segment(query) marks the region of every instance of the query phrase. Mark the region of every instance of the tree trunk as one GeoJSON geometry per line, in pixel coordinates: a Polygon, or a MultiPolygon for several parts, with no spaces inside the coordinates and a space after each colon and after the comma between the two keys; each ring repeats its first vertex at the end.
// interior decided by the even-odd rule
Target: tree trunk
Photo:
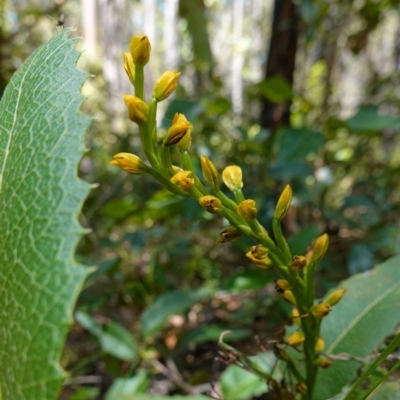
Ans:
{"type": "MultiPolygon", "coordinates": [[[[297,6],[290,0],[275,0],[274,5],[273,24],[268,56],[265,72],[265,79],[275,75],[279,75],[285,78],[291,85],[293,82],[298,35],[298,23],[299,19],[297,6]]],[[[269,140],[273,142],[276,130],[281,125],[288,125],[289,121],[290,111],[289,113],[290,104],[285,103],[281,104],[273,103],[264,97],[261,119],[261,126],[266,129],[271,130],[272,135],[269,140]]]]}

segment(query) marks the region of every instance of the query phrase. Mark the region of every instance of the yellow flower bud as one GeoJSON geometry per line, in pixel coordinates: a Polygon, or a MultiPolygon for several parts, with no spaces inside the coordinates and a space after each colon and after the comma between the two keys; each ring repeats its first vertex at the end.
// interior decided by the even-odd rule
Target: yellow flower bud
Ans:
{"type": "Polygon", "coordinates": [[[326,316],[331,311],[331,307],[329,304],[325,303],[319,303],[310,308],[310,312],[317,318],[322,318],[326,316]]]}
{"type": "Polygon", "coordinates": [[[153,93],[153,97],[159,102],[167,98],[177,87],[178,79],[181,74],[180,72],[170,71],[165,71],[158,79],[155,83],[153,93]]]}
{"type": "Polygon", "coordinates": [[[209,195],[198,198],[200,199],[199,200],[199,204],[207,211],[211,213],[218,213],[222,211],[222,202],[217,198],[213,196],[209,195]]]}
{"type": "Polygon", "coordinates": [[[189,149],[191,145],[191,130],[188,130],[186,133],[177,144],[177,146],[180,151],[189,150],[189,149]]]}
{"type": "Polygon", "coordinates": [[[332,360],[326,357],[319,356],[314,362],[314,364],[321,368],[325,369],[329,367],[332,363],[332,360]]]}
{"type": "Polygon", "coordinates": [[[242,176],[242,171],[240,167],[233,165],[234,166],[230,166],[226,167],[222,173],[222,177],[225,184],[228,188],[229,190],[234,191],[239,189],[239,190],[243,187],[242,176]]]}
{"type": "Polygon", "coordinates": [[[287,302],[291,304],[296,305],[296,301],[292,291],[290,290],[284,290],[284,291],[280,293],[282,298],[287,302]]]}
{"type": "Polygon", "coordinates": [[[117,166],[125,171],[132,174],[143,174],[147,172],[147,167],[140,158],[133,154],[127,153],[119,153],[115,155],[114,154],[113,159],[109,164],[117,166]]]}
{"type": "Polygon", "coordinates": [[[137,97],[132,95],[124,95],[124,101],[128,109],[128,113],[130,120],[138,124],[146,122],[149,109],[148,105],[143,101],[137,97]]]}
{"type": "Polygon", "coordinates": [[[288,337],[287,341],[289,345],[295,347],[299,346],[303,343],[305,339],[305,335],[303,331],[299,330],[298,330],[288,337]]]}
{"type": "Polygon", "coordinates": [[[324,303],[326,303],[332,306],[333,306],[339,302],[347,291],[345,288],[341,288],[334,291],[324,300],[324,303]]]}
{"type": "Polygon", "coordinates": [[[295,385],[295,389],[298,393],[302,394],[306,394],[307,392],[307,386],[304,382],[300,382],[295,385]]]}
{"type": "Polygon", "coordinates": [[[322,352],[324,350],[325,346],[325,342],[323,338],[322,337],[318,337],[317,342],[316,340],[315,351],[318,352],[322,352]]]}
{"type": "Polygon", "coordinates": [[[291,267],[295,270],[299,270],[303,268],[307,265],[307,261],[306,257],[302,256],[294,255],[296,256],[293,256],[290,266],[291,267]]]}
{"type": "Polygon", "coordinates": [[[291,286],[289,282],[287,280],[281,279],[276,279],[275,282],[275,287],[277,291],[281,293],[285,291],[286,290],[291,290],[291,286]]]}
{"type": "Polygon", "coordinates": [[[291,313],[292,315],[292,319],[293,323],[297,325],[297,326],[301,326],[301,321],[300,314],[297,308],[293,308],[291,313]]]}
{"type": "Polygon", "coordinates": [[[179,171],[169,180],[174,184],[178,186],[184,191],[188,191],[192,188],[193,188],[195,183],[193,178],[188,177],[192,175],[192,171],[179,171]]]}
{"type": "Polygon", "coordinates": [[[238,240],[242,235],[242,233],[236,228],[232,226],[230,226],[220,231],[219,236],[219,237],[216,243],[218,244],[223,243],[233,242],[238,240]]]}
{"type": "Polygon", "coordinates": [[[286,215],[291,203],[292,197],[292,190],[290,186],[291,185],[286,185],[279,199],[275,210],[274,217],[280,220],[282,220],[286,215]]]}
{"type": "Polygon", "coordinates": [[[172,125],[167,132],[167,134],[162,142],[167,146],[169,146],[177,143],[191,130],[192,126],[187,120],[183,114],[175,114],[172,125]]]}
{"type": "Polygon", "coordinates": [[[273,263],[267,255],[262,258],[257,258],[253,256],[252,251],[251,249],[250,251],[246,253],[246,255],[251,261],[254,264],[261,268],[269,268],[273,266],[274,265],[273,263]]]}
{"type": "Polygon", "coordinates": [[[201,154],[200,159],[203,176],[207,183],[214,189],[218,189],[220,185],[220,176],[215,166],[209,159],[207,156],[202,156],[201,154]]]}
{"type": "Polygon", "coordinates": [[[251,253],[253,257],[260,260],[268,256],[268,249],[263,246],[264,245],[259,244],[255,246],[252,246],[251,249],[251,253]]]}
{"type": "Polygon", "coordinates": [[[130,50],[132,57],[133,63],[139,66],[143,66],[147,64],[150,58],[151,46],[147,36],[138,35],[131,38],[130,43],[130,50]]]}
{"type": "Polygon", "coordinates": [[[133,62],[132,56],[130,52],[123,52],[124,62],[124,68],[127,75],[130,81],[134,86],[135,83],[135,66],[133,62]]]}
{"type": "Polygon", "coordinates": [[[316,239],[314,243],[313,249],[312,260],[316,263],[320,261],[324,256],[328,248],[329,242],[329,238],[327,234],[323,234],[316,239]]]}
{"type": "Polygon", "coordinates": [[[250,199],[241,202],[238,206],[237,211],[240,216],[248,221],[252,220],[256,217],[257,213],[256,204],[254,200],[250,199]]]}

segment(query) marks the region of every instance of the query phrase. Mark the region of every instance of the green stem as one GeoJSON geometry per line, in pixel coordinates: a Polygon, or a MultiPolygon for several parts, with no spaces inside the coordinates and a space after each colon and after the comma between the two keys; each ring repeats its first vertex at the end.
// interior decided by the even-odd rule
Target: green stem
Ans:
{"type": "Polygon", "coordinates": [[[356,381],[352,387],[343,400],[351,400],[355,396],[356,392],[364,382],[378,367],[382,363],[400,344],[400,333],[396,335],[396,336],[379,356],[374,361],[368,368],[356,381]]]}
{"type": "Polygon", "coordinates": [[[161,149],[161,163],[166,176],[173,176],[175,172],[174,171],[172,167],[172,164],[170,154],[170,148],[163,143],[162,142],[161,149]]]}
{"type": "Polygon", "coordinates": [[[276,242],[277,242],[278,247],[282,252],[285,258],[285,260],[288,264],[292,261],[292,256],[289,247],[285,238],[284,237],[282,232],[280,220],[276,218],[273,218],[272,226],[276,242]]]}
{"type": "Polygon", "coordinates": [[[157,145],[157,123],[156,119],[157,109],[157,102],[155,98],[153,97],[150,102],[149,105],[149,110],[147,118],[147,130],[150,136],[150,144],[152,152],[154,153],[160,164],[161,164],[161,158],[159,153],[159,149],[157,145]]]}
{"type": "Polygon", "coordinates": [[[234,212],[238,211],[237,210],[237,204],[227,196],[219,189],[214,189],[213,192],[218,199],[228,208],[234,212]]]}
{"type": "Polygon", "coordinates": [[[204,196],[204,195],[208,195],[209,193],[200,180],[195,172],[195,171],[191,162],[191,159],[189,154],[187,150],[182,150],[180,153],[181,161],[183,168],[186,170],[192,171],[192,174],[195,181],[195,185],[198,191],[204,196]]]}
{"type": "Polygon", "coordinates": [[[135,96],[139,98],[144,101],[145,101],[144,94],[144,68],[143,66],[135,65],[135,96]]]}
{"type": "Polygon", "coordinates": [[[144,151],[148,160],[152,166],[154,168],[158,170],[161,168],[159,161],[154,152],[152,147],[151,140],[148,130],[147,124],[146,123],[142,123],[140,124],[139,125],[139,130],[143,148],[144,151]]]}

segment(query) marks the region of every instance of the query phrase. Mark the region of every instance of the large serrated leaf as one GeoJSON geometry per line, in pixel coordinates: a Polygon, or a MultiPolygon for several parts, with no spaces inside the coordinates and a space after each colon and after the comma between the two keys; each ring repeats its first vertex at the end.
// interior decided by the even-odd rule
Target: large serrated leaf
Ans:
{"type": "MultiPolygon", "coordinates": [[[[400,255],[389,260],[370,271],[352,277],[343,282],[340,286],[347,288],[347,293],[341,302],[333,307],[332,313],[324,319],[322,326],[322,336],[326,342],[326,350],[328,354],[348,353],[358,357],[364,357],[373,352],[376,346],[388,336],[393,333],[396,326],[400,321],[400,255]]],[[[355,379],[356,371],[360,364],[354,361],[334,361],[330,368],[319,371],[315,393],[313,400],[327,400],[340,392],[342,387],[355,379]]]]}
{"type": "Polygon", "coordinates": [[[74,261],[74,249],[83,231],[76,219],[89,186],[77,178],[77,166],[84,150],[84,133],[91,119],[80,114],[79,109],[83,100],[80,90],[87,75],[75,68],[79,53],[73,49],[77,39],[69,39],[70,30],[65,30],[37,50],[14,76],[6,89],[0,105],[0,224],[1,228],[0,255],[0,384],[3,400],[40,400],[55,399],[65,375],[58,362],[68,327],[72,322],[72,309],[80,288],[86,275],[85,269],[74,261]]]}

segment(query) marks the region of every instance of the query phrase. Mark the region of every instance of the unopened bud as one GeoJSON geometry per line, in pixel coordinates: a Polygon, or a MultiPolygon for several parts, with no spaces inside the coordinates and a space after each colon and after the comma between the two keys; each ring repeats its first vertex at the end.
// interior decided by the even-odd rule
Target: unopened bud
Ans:
{"type": "Polygon", "coordinates": [[[305,339],[305,335],[303,331],[299,330],[298,330],[288,337],[287,341],[289,345],[295,347],[299,346],[303,343],[305,339]]]}
{"type": "Polygon", "coordinates": [[[322,337],[318,337],[317,342],[316,340],[315,351],[318,352],[322,352],[324,350],[325,346],[325,341],[322,337]]]}
{"type": "Polygon", "coordinates": [[[124,95],[124,101],[128,109],[128,113],[130,120],[138,124],[146,122],[149,109],[148,105],[138,97],[131,95],[124,95]]]}
{"type": "Polygon", "coordinates": [[[167,132],[167,134],[162,142],[167,146],[169,146],[178,143],[187,133],[187,132],[191,130],[192,126],[183,114],[175,114],[172,125],[167,132]]]}
{"type": "Polygon", "coordinates": [[[284,291],[280,293],[282,298],[287,302],[293,305],[296,305],[296,301],[292,291],[290,290],[284,290],[284,291]]]}
{"type": "Polygon", "coordinates": [[[224,169],[222,173],[222,177],[225,184],[228,188],[228,189],[232,191],[239,190],[243,187],[242,176],[242,171],[240,167],[238,166],[232,165],[234,166],[229,166],[224,169]]]}
{"type": "Polygon", "coordinates": [[[210,195],[205,195],[207,196],[200,197],[199,200],[199,204],[207,211],[214,214],[216,213],[220,213],[222,210],[222,203],[219,199],[215,197],[210,195]]]}
{"type": "Polygon", "coordinates": [[[133,61],[132,56],[130,52],[123,52],[124,62],[124,68],[127,75],[130,81],[134,86],[135,83],[135,66],[133,61]]]}
{"type": "Polygon", "coordinates": [[[290,186],[291,185],[286,185],[279,199],[275,210],[274,217],[275,218],[279,220],[282,220],[286,215],[291,203],[292,197],[292,190],[290,186]]]}
{"type": "Polygon", "coordinates": [[[330,310],[331,312],[331,307],[329,304],[325,303],[319,303],[310,308],[310,312],[317,318],[322,318],[329,314],[330,310]]]}
{"type": "Polygon", "coordinates": [[[191,130],[189,129],[186,133],[180,140],[177,144],[178,149],[181,151],[186,151],[190,149],[191,143],[191,130]]]}
{"type": "Polygon", "coordinates": [[[328,248],[329,242],[329,238],[327,234],[325,233],[317,238],[314,243],[313,248],[312,261],[316,263],[320,261],[324,256],[328,248]]]}
{"type": "Polygon", "coordinates": [[[333,306],[339,302],[347,291],[345,288],[341,288],[334,291],[324,300],[324,302],[332,306],[333,306]]]}
{"type": "Polygon", "coordinates": [[[277,291],[281,293],[285,291],[286,290],[291,290],[291,286],[289,282],[287,280],[281,279],[276,279],[275,282],[275,287],[277,291]]]}
{"type": "Polygon", "coordinates": [[[232,242],[237,241],[242,235],[242,233],[236,228],[232,226],[230,226],[220,231],[219,236],[219,237],[216,243],[218,244],[232,242]]]}
{"type": "Polygon", "coordinates": [[[251,221],[252,220],[256,217],[257,213],[256,204],[254,200],[250,199],[241,202],[238,206],[237,211],[239,215],[247,221],[251,221]]]}
{"type": "Polygon", "coordinates": [[[153,93],[153,97],[159,102],[167,98],[176,88],[178,83],[178,79],[181,73],[173,71],[165,71],[158,79],[155,83],[153,93]]]}
{"type": "Polygon", "coordinates": [[[188,191],[193,188],[195,183],[193,178],[189,177],[192,175],[192,171],[178,171],[170,180],[171,182],[178,186],[184,191],[188,191]]]}
{"type": "Polygon", "coordinates": [[[295,270],[299,270],[303,268],[307,265],[307,260],[305,256],[301,256],[295,255],[292,259],[290,266],[291,267],[295,270]]]}
{"type": "Polygon", "coordinates": [[[139,157],[133,154],[127,153],[119,153],[115,155],[114,154],[113,159],[109,164],[117,166],[125,171],[132,174],[143,174],[147,172],[147,167],[139,157]]]}
{"type": "Polygon", "coordinates": [[[150,58],[151,46],[147,36],[138,35],[131,38],[130,43],[130,50],[132,57],[133,63],[139,66],[143,66],[147,64],[150,58]]]}
{"type": "Polygon", "coordinates": [[[215,165],[211,162],[207,156],[202,156],[201,154],[200,159],[203,176],[206,181],[212,188],[213,189],[219,189],[220,183],[220,176],[215,165]]]}
{"type": "Polygon", "coordinates": [[[320,356],[314,362],[314,364],[321,368],[325,369],[329,367],[332,363],[332,361],[331,359],[326,357],[320,356]]]}
{"type": "Polygon", "coordinates": [[[300,314],[297,308],[293,308],[292,311],[292,319],[293,323],[297,325],[297,326],[301,326],[301,323],[300,314]]]}

